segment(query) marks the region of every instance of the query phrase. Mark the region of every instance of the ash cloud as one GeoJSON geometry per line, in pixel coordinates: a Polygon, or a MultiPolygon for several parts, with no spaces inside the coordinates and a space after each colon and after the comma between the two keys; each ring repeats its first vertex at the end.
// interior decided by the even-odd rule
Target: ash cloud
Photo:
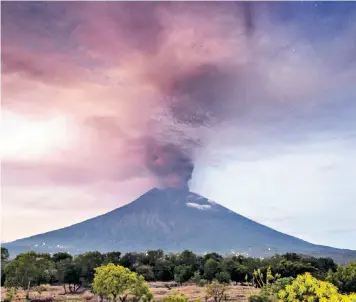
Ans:
{"type": "MultiPolygon", "coordinates": [[[[191,179],[195,163],[210,140],[218,136],[226,148],[256,139],[252,134],[258,133],[258,137],[272,135],[279,129],[294,129],[301,117],[312,116],[311,109],[323,107],[324,103],[314,98],[328,92],[329,87],[339,88],[352,83],[355,76],[355,61],[352,60],[354,25],[345,25],[339,33],[338,41],[320,41],[305,34],[300,24],[313,24],[313,28],[324,28],[322,15],[299,13],[306,18],[303,22],[293,20],[281,21],[277,14],[284,15],[290,4],[238,3],[226,2],[212,3],[88,2],[36,4],[35,3],[3,3],[2,31],[3,35],[3,106],[5,110],[40,116],[56,114],[64,115],[79,128],[80,136],[74,144],[56,156],[56,165],[48,165],[49,171],[70,161],[70,168],[81,167],[81,172],[97,174],[102,178],[106,175],[115,182],[129,176],[153,177],[158,185],[186,187],[191,179]],[[25,96],[19,87],[27,91],[25,96]],[[37,46],[39,53],[33,51],[37,46]]],[[[330,111],[328,106],[325,115],[333,116],[330,111]]],[[[349,106],[348,112],[354,112],[355,107],[349,106]]],[[[314,121],[307,127],[314,128],[314,121]]]]}

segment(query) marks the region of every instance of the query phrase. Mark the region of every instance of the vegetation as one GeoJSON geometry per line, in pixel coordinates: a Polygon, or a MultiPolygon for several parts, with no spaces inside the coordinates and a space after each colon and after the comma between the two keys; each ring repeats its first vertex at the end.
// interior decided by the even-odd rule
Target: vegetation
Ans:
{"type": "Polygon", "coordinates": [[[118,297],[121,302],[125,302],[129,296],[132,302],[137,302],[141,300],[145,301],[149,301],[152,299],[152,295],[149,290],[148,286],[142,276],[138,276],[137,274],[122,266],[110,263],[110,264],[96,268],[95,271],[96,271],[93,284],[93,289],[100,297],[113,299],[115,302],[118,297]]]}
{"type": "MultiPolygon", "coordinates": [[[[190,282],[206,288],[206,298],[212,298],[216,302],[226,299],[226,291],[230,285],[238,283],[251,284],[260,290],[258,295],[251,295],[249,301],[304,301],[299,299],[310,299],[305,301],[320,301],[325,298],[325,301],[353,301],[356,290],[356,261],[347,265],[339,266],[330,258],[319,258],[291,253],[275,256],[265,259],[259,259],[237,255],[224,257],[216,253],[211,253],[204,256],[195,254],[190,251],[175,253],[164,254],[162,250],[150,251],[143,253],[127,253],[123,255],[119,252],[112,252],[104,254],[99,252],[90,252],[75,256],[65,253],[57,253],[53,255],[31,252],[20,254],[11,261],[7,249],[1,248],[2,260],[1,282],[6,287],[8,298],[14,297],[20,289],[26,291],[28,297],[30,291],[36,291],[40,297],[44,289],[43,284],[61,284],[65,293],[74,294],[85,289],[92,289],[99,297],[135,302],[152,300],[152,295],[145,281],[174,281],[179,284],[190,282]]],[[[164,297],[168,301],[187,301],[184,296],[176,294],[164,297]]]]}
{"type": "Polygon", "coordinates": [[[333,284],[338,287],[339,291],[343,293],[347,293],[356,292],[356,261],[352,262],[348,265],[343,266],[339,266],[335,272],[331,270],[329,271],[326,279],[333,284]]]}
{"type": "Polygon", "coordinates": [[[291,284],[286,286],[286,288],[281,290],[278,294],[279,301],[284,302],[282,301],[289,302],[300,301],[304,302],[315,301],[325,302],[330,301],[335,301],[352,302],[356,301],[356,294],[346,295],[339,294],[337,287],[330,283],[325,281],[321,281],[315,278],[309,273],[305,273],[304,275],[299,275],[291,284]]]}
{"type": "Polygon", "coordinates": [[[214,302],[220,302],[225,296],[226,290],[227,288],[225,284],[220,284],[219,282],[215,281],[211,282],[213,283],[208,284],[206,292],[207,297],[210,297],[214,299],[214,302]]]}

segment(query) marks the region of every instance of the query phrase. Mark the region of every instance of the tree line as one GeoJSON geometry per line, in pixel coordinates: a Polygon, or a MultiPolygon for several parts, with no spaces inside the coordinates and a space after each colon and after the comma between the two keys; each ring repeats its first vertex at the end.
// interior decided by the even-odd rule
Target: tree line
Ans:
{"type": "Polygon", "coordinates": [[[43,284],[61,284],[66,292],[76,293],[80,288],[92,286],[96,268],[110,264],[118,265],[131,271],[142,277],[146,281],[173,281],[179,284],[187,282],[193,282],[198,285],[202,286],[215,280],[220,283],[254,283],[254,286],[261,286],[255,280],[254,274],[258,271],[263,276],[267,276],[269,268],[271,273],[277,275],[281,278],[295,278],[299,275],[308,273],[319,280],[328,280],[337,286],[342,293],[356,292],[356,261],[346,266],[339,266],[330,258],[320,258],[292,253],[277,255],[263,259],[233,255],[224,257],[216,253],[210,253],[203,255],[199,255],[187,250],[180,253],[165,253],[161,250],[152,250],[144,253],[132,252],[123,254],[118,251],[103,253],[97,251],[85,253],[75,256],[62,252],[52,254],[29,252],[17,255],[13,260],[9,260],[9,254],[6,248],[1,247],[1,285],[10,288],[20,288],[29,290],[34,287],[43,284]]]}

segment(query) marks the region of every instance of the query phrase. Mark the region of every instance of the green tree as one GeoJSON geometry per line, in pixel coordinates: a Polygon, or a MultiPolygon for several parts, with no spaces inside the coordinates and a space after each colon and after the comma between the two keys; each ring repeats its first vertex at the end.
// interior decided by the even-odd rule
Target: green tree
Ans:
{"type": "Polygon", "coordinates": [[[146,281],[154,281],[155,275],[154,277],[153,267],[149,265],[141,265],[136,268],[136,273],[143,276],[146,281]]]}
{"type": "Polygon", "coordinates": [[[209,258],[205,263],[204,268],[204,278],[209,281],[212,281],[215,277],[218,272],[219,268],[219,263],[215,260],[213,258],[209,258]]]}
{"type": "MultiPolygon", "coordinates": [[[[123,255],[120,260],[120,265],[129,269],[132,271],[136,270],[135,269],[135,268],[140,261],[142,257],[142,255],[138,253],[130,252],[123,255]]],[[[147,258],[147,263],[145,264],[148,264],[148,260],[147,258]]]]}
{"type": "Polygon", "coordinates": [[[188,281],[192,276],[193,275],[193,271],[191,266],[189,265],[179,265],[174,268],[174,279],[177,283],[181,284],[188,281]]]}
{"type": "Polygon", "coordinates": [[[226,284],[229,284],[231,280],[230,274],[228,272],[224,271],[220,272],[219,271],[216,275],[216,278],[218,282],[226,284]]]}
{"type": "Polygon", "coordinates": [[[147,284],[143,277],[144,276],[136,275],[136,279],[129,290],[129,294],[132,296],[132,300],[133,302],[146,301],[151,301],[153,297],[152,293],[151,293],[147,284]]]}
{"type": "Polygon", "coordinates": [[[237,282],[245,282],[246,275],[248,275],[248,279],[250,280],[252,276],[252,272],[250,272],[248,268],[240,263],[238,257],[234,256],[235,257],[229,257],[224,259],[221,264],[222,270],[228,272],[232,281],[237,282]]]}
{"type": "Polygon", "coordinates": [[[104,259],[103,264],[107,264],[112,263],[116,265],[118,265],[120,264],[121,256],[121,252],[117,251],[112,251],[114,252],[109,252],[105,254],[104,255],[104,259]]]}
{"type": "Polygon", "coordinates": [[[133,301],[137,302],[141,300],[148,301],[152,299],[152,295],[149,289],[147,284],[142,276],[138,276],[137,274],[122,266],[110,263],[110,264],[96,268],[95,271],[95,275],[93,283],[93,289],[95,293],[102,297],[109,298],[113,298],[115,302],[117,297],[119,298],[121,302],[125,302],[130,295],[133,301]]]}
{"type": "Polygon", "coordinates": [[[335,272],[331,271],[330,269],[326,279],[326,280],[332,283],[343,293],[349,293],[356,292],[356,261],[354,261],[347,264],[349,265],[339,266],[335,272]]]}
{"type": "Polygon", "coordinates": [[[7,248],[3,247],[1,247],[1,261],[8,261],[9,259],[9,252],[7,248]]]}
{"type": "Polygon", "coordinates": [[[197,257],[192,251],[186,250],[184,251],[178,255],[178,261],[180,265],[185,265],[189,266],[194,270],[196,270],[198,268],[197,264],[197,257]]]}
{"type": "Polygon", "coordinates": [[[161,258],[157,260],[155,264],[154,269],[155,280],[160,281],[169,281],[173,280],[174,275],[173,272],[174,264],[166,259],[161,258]]]}
{"type": "Polygon", "coordinates": [[[4,286],[5,278],[5,272],[4,268],[6,265],[9,259],[9,253],[7,248],[3,247],[1,247],[1,286],[4,286]]]}
{"type": "Polygon", "coordinates": [[[6,279],[5,282],[5,287],[8,289],[14,288],[16,289],[21,288],[27,291],[26,297],[29,298],[29,292],[31,288],[42,283],[47,283],[50,278],[50,274],[52,266],[52,263],[48,254],[37,254],[34,252],[27,252],[29,253],[19,254],[16,258],[6,265],[5,270],[6,279]]]}
{"type": "Polygon", "coordinates": [[[81,287],[82,286],[81,275],[81,271],[79,265],[73,263],[71,259],[67,258],[62,260],[57,263],[56,264],[56,277],[58,281],[59,282],[63,284],[63,287],[66,294],[67,290],[66,285],[68,285],[69,292],[74,293],[78,291],[81,287]]]}
{"type": "Polygon", "coordinates": [[[163,250],[159,249],[157,250],[150,250],[146,252],[146,255],[148,262],[149,265],[154,266],[157,260],[160,259],[164,257],[164,253],[163,250]]]}
{"type": "Polygon", "coordinates": [[[72,260],[73,259],[72,255],[68,254],[70,253],[63,252],[59,252],[54,254],[53,255],[51,259],[54,263],[57,263],[63,260],[68,259],[72,260]]]}
{"type": "Polygon", "coordinates": [[[77,267],[80,270],[82,282],[84,285],[88,284],[92,284],[94,276],[95,272],[95,268],[101,266],[104,261],[104,255],[97,251],[93,252],[89,252],[81,254],[76,257],[73,262],[77,267]]]}

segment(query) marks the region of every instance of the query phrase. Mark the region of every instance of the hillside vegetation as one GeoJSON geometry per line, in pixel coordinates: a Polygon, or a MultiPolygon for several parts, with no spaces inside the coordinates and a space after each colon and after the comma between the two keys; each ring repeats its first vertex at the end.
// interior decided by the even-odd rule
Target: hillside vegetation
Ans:
{"type": "Polygon", "coordinates": [[[96,298],[135,302],[143,301],[162,300],[169,302],[187,300],[203,301],[208,300],[219,302],[227,300],[240,302],[239,295],[231,294],[234,287],[245,288],[244,294],[240,298],[250,296],[249,301],[355,301],[356,277],[356,262],[352,262],[347,265],[337,265],[331,258],[319,258],[291,253],[279,255],[264,259],[237,255],[225,257],[216,253],[199,255],[187,250],[180,253],[164,254],[163,250],[155,250],[139,253],[134,252],[123,254],[117,251],[103,254],[99,252],[88,252],[74,257],[68,253],[44,254],[32,252],[23,253],[11,260],[6,249],[2,247],[1,285],[6,288],[6,299],[10,300],[18,297],[20,292],[28,299],[33,298],[33,292],[38,292],[37,300],[46,289],[45,285],[61,285],[63,294],[74,295],[85,292],[88,300],[96,298]],[[198,289],[196,295],[166,294],[162,295],[146,282],[165,282],[164,287],[173,293],[180,290],[184,285],[192,284],[198,289]]]}

